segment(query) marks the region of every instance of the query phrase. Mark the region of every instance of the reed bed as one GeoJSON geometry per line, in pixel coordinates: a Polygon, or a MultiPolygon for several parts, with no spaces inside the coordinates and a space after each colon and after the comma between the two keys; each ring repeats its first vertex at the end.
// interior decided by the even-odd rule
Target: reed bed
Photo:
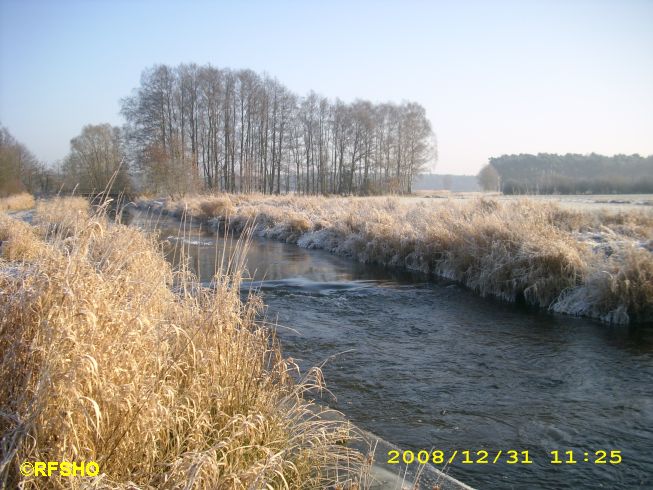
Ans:
{"type": "Polygon", "coordinates": [[[239,289],[244,249],[225,261],[226,266],[215,275],[210,288],[203,288],[186,268],[174,270],[164,258],[156,238],[120,224],[108,222],[102,211],[92,212],[78,200],[64,198],[38,204],[34,227],[0,214],[0,488],[113,488],[134,489],[357,488],[364,484],[363,457],[346,444],[355,434],[350,424],[337,417],[327,417],[305,394],[323,388],[321,373],[316,368],[300,378],[293,360],[284,358],[273,331],[255,321],[261,306],[255,295],[242,302],[239,289]],[[101,469],[99,477],[22,476],[18,468],[23,461],[96,461],[101,469]]]}
{"type": "Polygon", "coordinates": [[[653,321],[653,214],[650,210],[638,212],[580,211],[564,209],[555,203],[524,199],[507,201],[490,198],[463,200],[420,200],[391,197],[377,198],[272,196],[256,195],[222,195],[218,196],[193,196],[179,200],[141,201],[140,206],[163,210],[176,216],[191,215],[220,229],[228,222],[231,229],[242,229],[254,219],[258,235],[351,257],[362,262],[402,267],[459,281],[483,296],[491,296],[513,302],[522,302],[566,314],[592,317],[610,323],[623,324],[653,321]],[[212,203],[218,211],[211,216],[212,203]]]}
{"type": "Polygon", "coordinates": [[[2,198],[0,198],[0,211],[16,211],[30,209],[35,206],[35,202],[34,198],[31,194],[27,193],[21,193],[2,198]]]}
{"type": "Polygon", "coordinates": [[[87,221],[91,208],[89,201],[81,197],[62,197],[58,196],[47,200],[39,201],[36,207],[36,211],[34,221],[41,230],[41,232],[47,239],[50,235],[58,239],[75,236],[88,224],[87,221]]]}

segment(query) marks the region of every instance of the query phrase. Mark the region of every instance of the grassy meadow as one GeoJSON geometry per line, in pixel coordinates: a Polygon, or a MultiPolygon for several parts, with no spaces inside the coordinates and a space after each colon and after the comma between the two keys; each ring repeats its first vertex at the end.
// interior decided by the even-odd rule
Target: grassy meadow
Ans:
{"type": "Polygon", "coordinates": [[[107,220],[103,210],[94,210],[81,198],[59,198],[38,202],[31,225],[0,212],[0,488],[116,488],[131,489],[228,488],[357,488],[364,485],[364,458],[346,443],[357,435],[349,423],[325,414],[305,394],[324,387],[318,368],[300,376],[296,364],[284,357],[273,332],[255,320],[262,305],[255,295],[242,302],[239,290],[245,249],[227,259],[229,268],[215,275],[211,289],[200,287],[196,278],[184,268],[173,269],[165,259],[156,236],[107,220]],[[19,465],[25,461],[97,461],[101,476],[81,478],[20,476],[19,465]]]}
{"type": "Polygon", "coordinates": [[[231,229],[241,230],[254,223],[256,233],[262,236],[350,257],[362,262],[402,267],[458,281],[480,294],[512,302],[522,302],[556,312],[593,318],[615,325],[653,321],[653,210],[644,206],[640,209],[571,208],[552,201],[528,199],[500,199],[496,196],[461,199],[423,199],[392,197],[320,197],[241,195],[200,195],[174,200],[140,200],[139,207],[167,212],[179,217],[186,215],[208,223],[217,230],[228,224],[231,229]]]}

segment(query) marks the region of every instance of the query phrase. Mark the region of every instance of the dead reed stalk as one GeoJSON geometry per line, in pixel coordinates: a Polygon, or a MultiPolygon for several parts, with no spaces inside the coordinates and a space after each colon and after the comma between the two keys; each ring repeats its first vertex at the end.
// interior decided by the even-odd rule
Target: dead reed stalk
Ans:
{"type": "MultiPolygon", "coordinates": [[[[511,201],[484,198],[462,201],[451,199],[430,200],[372,197],[365,198],[235,195],[219,197],[234,204],[227,214],[217,210],[211,221],[217,230],[228,220],[231,229],[243,229],[246,223],[256,220],[256,233],[262,236],[351,257],[359,261],[414,269],[459,281],[484,296],[493,296],[509,301],[520,301],[567,314],[588,316],[612,323],[653,322],[653,294],[648,270],[653,268],[653,213],[646,211],[637,212],[569,211],[554,203],[524,199],[511,201]],[[609,287],[601,274],[609,269],[609,287]],[[634,278],[633,259],[641,273],[634,278]],[[636,261],[628,250],[633,247],[637,250],[636,261]]],[[[154,205],[178,215],[181,208],[206,221],[211,207],[202,203],[209,197],[195,196],[177,201],[143,202],[145,206],[154,205]]]]}
{"type": "Polygon", "coordinates": [[[30,193],[22,193],[16,194],[4,198],[0,198],[0,211],[16,211],[29,209],[35,207],[35,202],[34,198],[30,193]]]}
{"type": "Polygon", "coordinates": [[[100,212],[89,216],[88,209],[78,200],[58,199],[38,206],[35,228],[3,216],[0,220],[0,372],[0,486],[4,488],[212,488],[326,488],[337,483],[350,486],[360,471],[362,457],[345,444],[354,434],[348,423],[319,417],[320,410],[304,396],[307,391],[321,387],[321,374],[314,370],[298,382],[296,365],[284,357],[272,332],[255,321],[259,301],[241,301],[239,287],[242,262],[232,258],[226,272],[217,273],[210,289],[202,288],[188,271],[176,271],[165,261],[156,239],[135,229],[108,222],[100,212]],[[19,465],[25,461],[97,461],[102,474],[96,478],[20,476],[19,465]]]}

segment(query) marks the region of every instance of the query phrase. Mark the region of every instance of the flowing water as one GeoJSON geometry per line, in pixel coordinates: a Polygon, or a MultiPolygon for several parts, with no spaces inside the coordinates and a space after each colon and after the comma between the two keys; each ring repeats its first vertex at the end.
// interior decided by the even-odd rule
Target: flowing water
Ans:
{"type": "MultiPolygon", "coordinates": [[[[267,306],[266,319],[279,323],[278,332],[286,355],[295,359],[303,369],[321,364],[328,387],[337,398],[325,394],[321,400],[346,414],[356,424],[406,450],[442,450],[447,458],[455,451],[469,450],[474,461],[478,450],[489,452],[489,464],[461,464],[462,457],[446,468],[449,474],[476,488],[624,488],[653,488],[653,328],[615,328],[594,322],[548,314],[480,298],[455,283],[426,281],[423,276],[359,264],[324,252],[304,250],[296,246],[254,239],[246,258],[252,281],[244,286],[258,288],[267,306]],[[621,464],[594,464],[599,450],[621,452],[621,464]],[[506,464],[507,450],[528,451],[532,464],[506,464]],[[567,459],[565,451],[573,450],[576,464],[551,464],[553,450],[560,450],[560,459],[567,459]],[[491,463],[500,449],[504,453],[496,464],[491,463]]],[[[203,281],[210,281],[216,257],[222,254],[224,240],[195,231],[183,241],[190,245],[193,266],[198,269],[203,281]]],[[[161,224],[163,237],[176,236],[178,224],[165,219],[161,224]]],[[[387,455],[377,454],[383,463],[387,455]]]]}

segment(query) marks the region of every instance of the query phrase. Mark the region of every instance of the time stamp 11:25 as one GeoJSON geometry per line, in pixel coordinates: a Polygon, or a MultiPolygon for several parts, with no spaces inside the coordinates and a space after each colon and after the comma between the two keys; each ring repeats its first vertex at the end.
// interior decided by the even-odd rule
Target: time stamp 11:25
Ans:
{"type": "MultiPolygon", "coordinates": [[[[494,451],[482,450],[453,450],[449,451],[437,450],[427,450],[423,449],[418,451],[407,450],[403,451],[397,450],[391,450],[387,452],[388,457],[387,464],[422,464],[449,465],[457,463],[462,464],[533,464],[529,450],[500,450],[494,451]]],[[[622,463],[621,450],[603,450],[585,451],[568,449],[570,450],[553,450],[549,452],[548,462],[552,464],[572,464],[583,463],[616,465],[622,463]]]]}

